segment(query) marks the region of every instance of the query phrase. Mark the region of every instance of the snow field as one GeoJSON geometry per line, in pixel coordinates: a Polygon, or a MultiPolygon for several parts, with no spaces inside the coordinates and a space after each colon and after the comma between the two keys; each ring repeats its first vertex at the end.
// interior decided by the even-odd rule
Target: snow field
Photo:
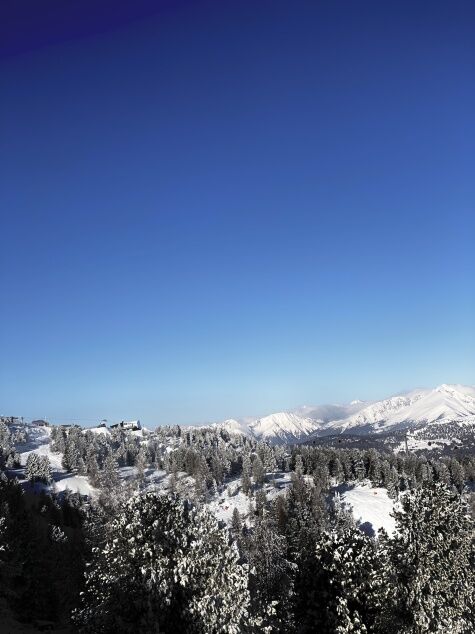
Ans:
{"type": "Polygon", "coordinates": [[[380,528],[384,528],[390,536],[393,534],[395,529],[395,523],[394,519],[391,515],[394,505],[394,501],[388,497],[387,490],[383,488],[372,488],[369,486],[356,486],[341,493],[342,500],[350,506],[354,518],[358,525],[366,532],[370,534],[376,534],[380,528]]]}

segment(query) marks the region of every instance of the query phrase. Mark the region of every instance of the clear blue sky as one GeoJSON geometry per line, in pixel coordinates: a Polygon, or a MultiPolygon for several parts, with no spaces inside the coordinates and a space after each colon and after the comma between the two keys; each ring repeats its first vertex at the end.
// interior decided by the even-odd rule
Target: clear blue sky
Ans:
{"type": "Polygon", "coordinates": [[[147,424],[199,422],[249,414],[263,414],[303,404],[383,397],[402,389],[448,382],[475,383],[475,123],[475,6],[473,2],[252,0],[201,2],[5,1],[0,11],[0,93],[1,325],[0,413],[92,423],[100,419],[139,418],[147,424]]]}

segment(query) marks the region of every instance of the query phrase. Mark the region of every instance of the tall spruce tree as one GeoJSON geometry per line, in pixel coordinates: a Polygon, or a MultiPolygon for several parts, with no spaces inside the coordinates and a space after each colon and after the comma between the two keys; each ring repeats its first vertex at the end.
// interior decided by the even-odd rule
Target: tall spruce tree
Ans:
{"type": "Polygon", "coordinates": [[[249,457],[245,456],[243,460],[242,469],[241,485],[244,495],[248,495],[251,490],[252,486],[250,474],[251,472],[251,465],[249,457]]]}
{"type": "Polygon", "coordinates": [[[258,521],[254,529],[244,541],[246,554],[250,569],[249,584],[251,599],[251,610],[256,620],[260,619],[260,628],[256,631],[283,632],[292,632],[294,628],[294,619],[293,610],[295,566],[287,558],[287,546],[285,537],[279,533],[270,521],[258,521]]]}
{"type": "Polygon", "coordinates": [[[51,480],[51,471],[49,459],[47,456],[41,456],[34,452],[33,452],[28,455],[25,470],[25,477],[32,482],[40,481],[48,484],[51,480]]]}
{"type": "Polygon", "coordinates": [[[94,550],[93,560],[86,576],[86,584],[81,607],[74,616],[81,632],[110,634],[142,631],[148,633],[239,634],[246,624],[249,599],[247,570],[238,563],[237,549],[229,543],[229,535],[207,511],[197,510],[179,499],[152,493],[130,499],[123,507],[109,529],[109,538],[104,546],[94,550]]]}
{"type": "Polygon", "coordinates": [[[394,540],[382,540],[391,562],[388,584],[393,588],[392,607],[388,617],[389,623],[397,624],[399,631],[414,634],[424,634],[432,632],[445,632],[453,634],[466,634],[475,631],[474,523],[468,513],[468,508],[462,497],[440,482],[403,494],[400,500],[401,508],[395,511],[396,531],[394,540]]]}
{"type": "Polygon", "coordinates": [[[309,612],[304,623],[304,632],[324,632],[328,634],[365,634],[375,631],[375,626],[380,609],[381,585],[381,561],[378,555],[375,541],[347,522],[341,530],[323,533],[316,543],[316,562],[315,573],[309,581],[312,588],[308,604],[309,612]]]}

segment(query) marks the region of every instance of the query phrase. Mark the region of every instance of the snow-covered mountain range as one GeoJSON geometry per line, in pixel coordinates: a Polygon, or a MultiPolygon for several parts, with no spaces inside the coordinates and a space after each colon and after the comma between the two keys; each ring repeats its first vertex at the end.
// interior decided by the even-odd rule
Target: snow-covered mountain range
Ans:
{"type": "Polygon", "coordinates": [[[261,418],[240,420],[230,419],[216,425],[232,433],[240,433],[275,444],[297,443],[317,437],[335,434],[366,434],[407,429],[438,421],[446,423],[475,415],[475,386],[451,385],[443,384],[433,389],[418,389],[378,401],[354,401],[345,405],[326,405],[311,407],[305,406],[292,411],[275,413],[261,418]]]}

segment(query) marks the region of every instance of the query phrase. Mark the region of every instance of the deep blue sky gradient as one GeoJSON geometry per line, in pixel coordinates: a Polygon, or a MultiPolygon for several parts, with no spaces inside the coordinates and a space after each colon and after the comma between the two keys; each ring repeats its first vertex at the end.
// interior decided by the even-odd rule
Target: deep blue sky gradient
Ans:
{"type": "Polygon", "coordinates": [[[92,423],[100,419],[140,418],[147,424],[198,422],[280,410],[305,403],[382,397],[405,388],[449,382],[475,383],[475,214],[474,210],[475,12],[474,2],[254,1],[172,2],[5,2],[0,11],[0,93],[1,325],[0,413],[92,423]]]}

